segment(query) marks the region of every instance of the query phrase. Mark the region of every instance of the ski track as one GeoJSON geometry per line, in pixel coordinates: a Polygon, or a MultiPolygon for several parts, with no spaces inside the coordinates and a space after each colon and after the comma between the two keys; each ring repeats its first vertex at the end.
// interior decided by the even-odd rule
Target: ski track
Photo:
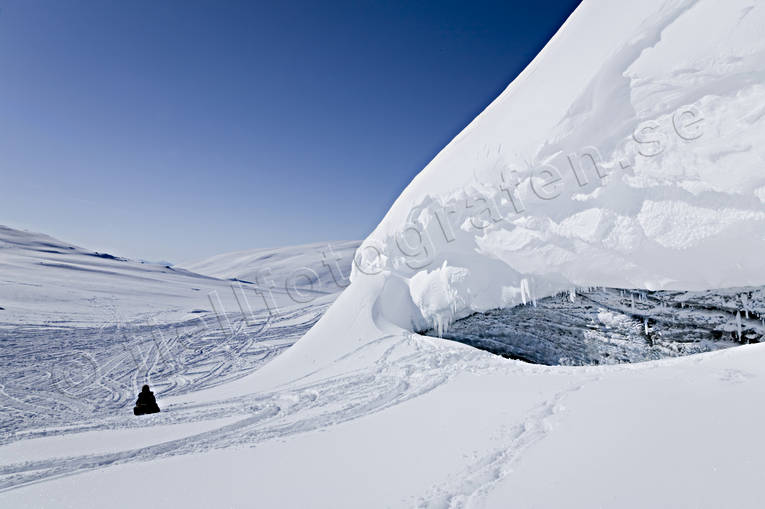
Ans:
{"type": "MultiPolygon", "coordinates": [[[[41,437],[74,435],[89,431],[131,429],[234,418],[234,422],[213,429],[142,447],[105,453],[10,462],[0,465],[0,492],[119,464],[148,461],[234,447],[252,447],[265,441],[280,439],[352,421],[427,394],[463,372],[518,371],[518,365],[443,340],[404,333],[379,337],[337,359],[327,372],[336,374],[323,376],[320,369],[269,392],[257,392],[215,402],[169,405],[159,414],[133,420],[130,410],[140,383],[148,379],[160,398],[193,392],[227,383],[253,372],[294,343],[318,320],[326,306],[307,305],[289,310],[274,318],[265,329],[262,320],[250,325],[241,316],[230,316],[233,333],[202,325],[218,321],[206,314],[184,322],[149,326],[136,323],[119,323],[87,328],[59,324],[18,327],[0,327],[2,374],[0,378],[0,445],[41,437]],[[98,370],[95,379],[73,397],[56,388],[55,375],[60,363],[67,362],[73,352],[88,352],[97,360],[98,370]],[[372,366],[353,358],[369,357],[370,349],[376,350],[372,366]]],[[[518,420],[517,426],[500,428],[495,444],[463,470],[455,472],[408,503],[412,506],[442,508],[482,507],[490,491],[508,475],[527,449],[547,437],[562,415],[564,399],[599,377],[591,374],[542,402],[518,420]]]]}
{"type": "Polygon", "coordinates": [[[273,320],[268,328],[247,325],[241,317],[231,332],[203,325],[199,317],[180,323],[148,325],[144,322],[93,327],[74,327],[43,325],[18,327],[0,325],[0,367],[0,406],[5,410],[0,416],[0,445],[23,437],[44,436],[51,433],[46,428],[69,426],[73,429],[83,426],[98,430],[116,413],[122,413],[132,405],[137,390],[147,379],[161,398],[197,391],[232,381],[250,373],[289,347],[317,321],[324,307],[308,306],[284,314],[273,320]]]}
{"type": "MultiPolygon", "coordinates": [[[[91,431],[130,429],[226,419],[235,421],[214,429],[131,449],[30,461],[7,461],[0,466],[0,492],[120,464],[149,461],[234,447],[252,447],[265,441],[280,439],[352,421],[427,394],[463,372],[518,371],[518,365],[447,341],[405,333],[384,335],[338,358],[326,371],[318,370],[269,392],[257,392],[214,402],[162,406],[162,413],[134,420],[130,412],[138,387],[147,379],[154,387],[161,403],[163,397],[186,394],[224,384],[250,374],[290,346],[315,324],[328,304],[299,306],[270,318],[269,327],[263,327],[266,317],[259,316],[257,323],[247,323],[241,316],[229,315],[232,329],[224,332],[213,315],[205,314],[180,323],[162,324],[160,314],[147,318],[155,324],[114,322],[94,327],[72,327],[62,324],[14,327],[0,325],[2,375],[0,379],[0,445],[49,436],[69,436],[91,431]],[[99,366],[93,381],[78,389],[75,398],[56,387],[56,373],[62,363],[71,363],[72,352],[88,352],[99,366]],[[356,362],[355,357],[368,359],[373,348],[375,363],[356,362]]],[[[581,388],[581,381],[545,401],[521,418],[517,427],[501,429],[495,446],[462,472],[456,472],[409,504],[421,507],[456,508],[480,506],[489,491],[507,475],[522,453],[549,433],[567,395],[581,388]]],[[[83,376],[75,370],[74,379],[83,376]]]]}
{"type": "MultiPolygon", "coordinates": [[[[108,344],[106,360],[91,393],[81,399],[88,403],[57,393],[50,385],[50,376],[45,384],[20,366],[12,374],[5,371],[3,383],[13,388],[9,396],[2,385],[3,404],[15,411],[3,417],[0,444],[45,436],[77,434],[88,431],[121,429],[204,421],[222,418],[241,417],[235,422],[216,429],[144,447],[111,453],[11,463],[0,466],[0,492],[112,465],[151,460],[236,446],[253,446],[265,440],[276,439],[335,425],[377,412],[425,394],[440,386],[456,374],[467,370],[490,368],[492,363],[482,351],[469,352],[413,335],[396,336],[388,335],[366,344],[349,357],[384,344],[385,350],[370,369],[355,369],[325,378],[303,377],[273,392],[251,394],[212,403],[171,405],[158,414],[139,420],[125,418],[133,403],[135,382],[141,370],[131,366],[131,357],[120,345],[108,344]],[[22,395],[34,381],[39,382],[32,394],[22,395]],[[121,389],[112,395],[104,387],[121,389]]],[[[240,343],[233,342],[241,360],[233,360],[229,353],[220,349],[185,358],[179,372],[165,371],[160,349],[156,347],[143,365],[150,378],[156,377],[159,396],[187,393],[230,381],[250,373],[298,339],[318,318],[316,313],[303,311],[306,321],[295,327],[295,313],[282,318],[292,320],[293,324],[280,330],[277,320],[264,336],[247,339],[242,332],[240,343]],[[270,347],[260,347],[259,343],[281,335],[283,340],[270,347]]],[[[36,329],[37,338],[27,337],[29,346],[25,353],[37,353],[36,339],[53,337],[36,329]]],[[[64,343],[72,341],[75,332],[64,329],[54,335],[64,343]]],[[[184,322],[184,334],[199,338],[205,335],[184,322]]],[[[339,366],[345,359],[341,358],[334,363],[339,366]]],[[[11,348],[20,348],[15,342],[11,348]]]]}
{"type": "Polygon", "coordinates": [[[442,483],[431,488],[415,505],[420,508],[453,509],[483,507],[486,497],[499,482],[512,473],[512,467],[527,449],[546,437],[554,428],[556,420],[564,409],[563,402],[571,393],[581,390],[587,383],[599,380],[597,376],[573,384],[568,388],[555,394],[548,400],[538,405],[524,416],[522,423],[508,430],[503,430],[499,441],[501,445],[471,464],[468,468],[442,483]]]}

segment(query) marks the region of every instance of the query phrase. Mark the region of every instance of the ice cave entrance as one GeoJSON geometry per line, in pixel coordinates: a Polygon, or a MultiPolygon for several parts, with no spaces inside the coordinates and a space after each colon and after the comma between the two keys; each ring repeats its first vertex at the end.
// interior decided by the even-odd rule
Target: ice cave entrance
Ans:
{"type": "MultiPolygon", "coordinates": [[[[588,365],[630,363],[701,353],[765,340],[765,286],[691,292],[673,291],[652,291],[611,288],[590,288],[546,298],[526,305],[474,314],[453,323],[441,337],[470,345],[506,357],[543,365],[588,365]]],[[[421,333],[431,336],[439,335],[432,329],[421,333]]]]}

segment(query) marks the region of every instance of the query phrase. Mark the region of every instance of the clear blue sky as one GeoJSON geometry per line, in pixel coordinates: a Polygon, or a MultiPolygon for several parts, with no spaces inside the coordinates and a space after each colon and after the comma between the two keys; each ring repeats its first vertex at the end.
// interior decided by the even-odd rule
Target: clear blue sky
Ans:
{"type": "Polygon", "coordinates": [[[395,198],[428,161],[507,86],[545,44],[579,2],[574,0],[428,2],[410,1],[293,2],[58,0],[0,0],[0,224],[40,231],[86,247],[144,259],[182,261],[234,250],[331,240],[363,238],[375,227],[395,198]]]}

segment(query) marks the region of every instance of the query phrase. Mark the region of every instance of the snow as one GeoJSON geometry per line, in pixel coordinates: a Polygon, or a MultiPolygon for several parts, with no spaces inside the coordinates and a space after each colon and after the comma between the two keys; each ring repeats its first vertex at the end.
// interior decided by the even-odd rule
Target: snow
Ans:
{"type": "MultiPolygon", "coordinates": [[[[316,322],[343,287],[326,284],[321,291],[303,285],[297,290],[269,281],[259,285],[204,276],[178,268],[144,263],[89,251],[40,234],[0,227],[0,308],[0,343],[3,349],[0,358],[0,444],[14,437],[47,436],[53,428],[73,425],[80,431],[123,425],[121,417],[114,419],[115,414],[134,402],[139,385],[150,383],[160,398],[221,385],[244,377],[288,348],[316,322]],[[99,423],[82,424],[84,414],[99,423]]],[[[321,270],[321,258],[308,247],[291,267],[297,273],[321,270]]],[[[162,416],[156,424],[175,424],[189,418],[200,419],[198,415],[173,418],[162,416]]],[[[269,270],[267,261],[253,262],[250,270],[269,270]]],[[[282,258],[285,248],[268,251],[272,258],[282,258]]]]}
{"type": "MultiPolygon", "coordinates": [[[[765,214],[760,190],[765,182],[765,153],[759,142],[765,130],[763,67],[765,63],[765,42],[759,35],[765,6],[753,1],[651,1],[637,3],[585,1],[522,75],[437,156],[409,185],[365,244],[362,263],[405,281],[420,313],[391,320],[432,326],[479,311],[521,303],[521,283],[525,278],[539,298],[578,286],[601,285],[624,288],[697,289],[762,284],[765,214]],[[459,271],[459,281],[422,299],[420,271],[429,270],[445,281],[459,271]]],[[[353,277],[364,277],[357,267],[353,277]]]]}
{"type": "Polygon", "coordinates": [[[319,243],[275,249],[261,249],[221,254],[204,260],[183,264],[189,271],[222,279],[235,279],[254,282],[267,278],[276,282],[277,286],[284,287],[286,284],[299,287],[303,291],[309,290],[335,293],[349,284],[349,269],[356,250],[361,243],[357,241],[343,241],[340,242],[319,243]]]}
{"type": "Polygon", "coordinates": [[[275,307],[306,303],[327,295],[338,293],[346,286],[352,249],[359,243],[319,244],[296,247],[259,250],[253,253],[221,255],[193,266],[210,272],[205,275],[179,267],[154,264],[126,259],[77,247],[42,234],[20,231],[0,226],[0,278],[4,283],[0,303],[5,309],[0,316],[0,323],[13,324],[43,323],[47,320],[74,325],[87,325],[112,323],[116,320],[132,321],[137,319],[176,322],[203,311],[214,312],[212,298],[223,305],[223,311],[244,313],[250,311],[234,293],[247,292],[250,307],[265,307],[264,299],[272,300],[275,307]],[[309,281],[304,275],[322,274],[319,281],[309,281]],[[256,284],[257,274],[264,274],[256,284]]]}
{"type": "MultiPolygon", "coordinates": [[[[13,490],[0,495],[6,507],[103,507],[105,503],[125,507],[133,502],[125,498],[133,486],[141,485],[147,507],[251,507],[254,500],[262,506],[301,507],[410,507],[414,506],[523,507],[759,507],[756,480],[762,475],[764,446],[754,433],[739,432],[742,423],[757,423],[764,417],[762,406],[750,403],[763,397],[761,374],[765,351],[756,345],[685,361],[634,365],[629,369],[531,369],[513,361],[496,361],[486,356],[457,355],[437,369],[447,378],[430,391],[362,417],[295,432],[286,414],[259,428],[276,434],[270,438],[261,437],[253,448],[241,438],[238,446],[186,455],[157,454],[150,462],[126,462],[13,490]]],[[[421,367],[434,358],[446,361],[437,345],[426,345],[421,367]]],[[[321,420],[321,416],[305,412],[303,425],[321,420]]],[[[359,393],[349,387],[348,403],[359,393]]],[[[377,395],[389,394],[378,387],[377,395]]]]}
{"type": "Polygon", "coordinates": [[[27,461],[37,461],[55,458],[65,458],[78,455],[95,455],[146,447],[216,429],[235,422],[235,418],[224,418],[204,421],[128,429],[96,431],[86,431],[69,435],[45,437],[19,441],[0,447],[0,457],[7,462],[12,459],[23,458],[27,461]]]}
{"type": "MultiPolygon", "coordinates": [[[[585,0],[529,67],[412,181],[355,256],[350,287],[306,302],[290,300],[289,288],[272,287],[281,310],[274,315],[266,299],[257,301],[254,324],[235,314],[226,315],[243,329],[228,342],[224,333],[192,329],[193,309],[215,318],[203,295],[217,289],[233,310],[238,303],[226,280],[260,272],[265,257],[238,254],[190,266],[218,277],[97,257],[76,247],[61,254],[40,252],[47,238],[3,231],[4,239],[25,238],[0,250],[4,326],[1,404],[10,411],[0,439],[20,454],[0,461],[0,504],[4,507],[135,507],[134,487],[141,487],[144,507],[276,506],[291,507],[759,507],[758,482],[765,471],[765,444],[755,429],[764,417],[765,348],[760,344],[666,360],[627,365],[588,367],[540,366],[505,359],[454,342],[417,335],[411,331],[447,325],[473,312],[528,303],[582,287],[702,290],[764,285],[765,220],[763,152],[765,69],[765,4],[751,0],[625,1],[585,0]],[[164,384],[158,398],[163,413],[140,420],[130,415],[130,385],[111,404],[105,395],[82,402],[42,389],[32,398],[24,392],[47,384],[45,371],[31,364],[4,375],[26,357],[46,367],[65,355],[68,340],[112,366],[103,377],[143,378],[123,355],[79,329],[96,326],[114,302],[131,324],[154,312],[165,330],[181,323],[203,346],[181,358],[194,370],[167,367],[158,353],[148,373],[164,384]],[[257,349],[264,331],[283,346],[257,362],[235,362],[227,352],[257,349]],[[124,449],[134,427],[156,435],[157,439],[124,449]],[[201,429],[164,436],[163,428],[197,421],[201,429]],[[44,437],[60,437],[62,445],[44,453],[33,444],[44,437]],[[59,336],[53,320],[63,320],[67,335],[59,336]],[[93,432],[112,445],[98,450],[93,432]],[[18,392],[8,393],[14,379],[23,381],[18,392]],[[259,327],[270,315],[275,328],[259,327]]],[[[317,256],[284,250],[274,273],[291,275],[309,257],[321,287],[328,281],[317,256]]],[[[267,287],[251,280],[246,292],[263,292],[267,287]]]]}

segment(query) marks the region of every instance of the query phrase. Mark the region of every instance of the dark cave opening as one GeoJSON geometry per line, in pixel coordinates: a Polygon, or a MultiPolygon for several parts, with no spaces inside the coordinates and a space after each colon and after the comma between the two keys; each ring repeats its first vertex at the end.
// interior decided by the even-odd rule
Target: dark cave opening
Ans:
{"type": "MultiPolygon", "coordinates": [[[[473,346],[501,356],[544,365],[588,365],[632,363],[694,354],[765,341],[765,287],[753,287],[698,291],[653,291],[599,287],[579,290],[574,294],[561,294],[545,298],[531,304],[473,314],[453,323],[441,337],[473,346]]],[[[438,337],[434,328],[420,333],[438,337]]]]}

